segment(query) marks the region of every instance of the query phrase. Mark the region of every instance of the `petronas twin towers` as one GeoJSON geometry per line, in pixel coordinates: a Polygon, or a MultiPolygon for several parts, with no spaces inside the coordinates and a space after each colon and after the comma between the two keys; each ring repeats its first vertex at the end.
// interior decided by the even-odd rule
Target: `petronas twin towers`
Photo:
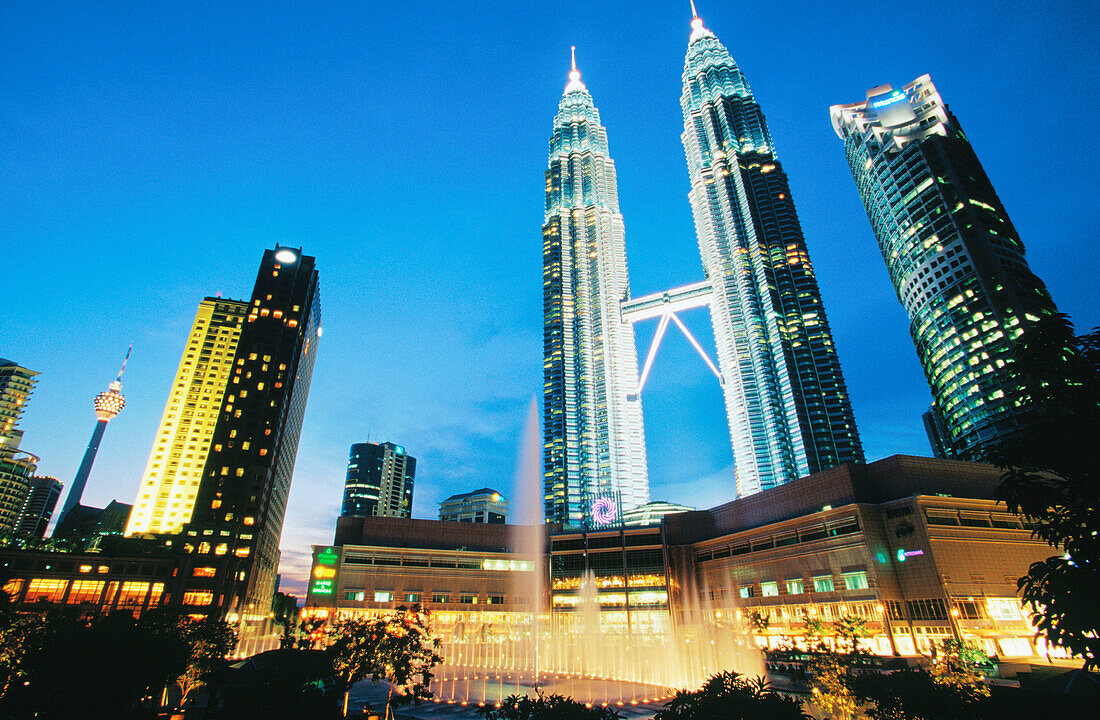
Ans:
{"type": "Polygon", "coordinates": [[[676,311],[709,305],[717,350],[717,369],[725,399],[737,475],[736,495],[743,496],[846,462],[862,461],[863,454],[842,373],[787,182],[762,113],[740,69],[722,43],[695,16],[683,73],[684,144],[691,187],[689,194],[706,280],[641,298],[629,297],[623,218],[619,211],[615,168],[598,111],[574,64],[555,118],[550,146],[543,239],[544,333],[544,497],[546,521],[577,525],[606,522],[606,500],[597,515],[592,507],[605,497],[624,510],[650,501],[640,393],[658,342],[671,320],[687,333],[676,311]],[[661,317],[655,342],[640,376],[632,322],[661,317]]]}

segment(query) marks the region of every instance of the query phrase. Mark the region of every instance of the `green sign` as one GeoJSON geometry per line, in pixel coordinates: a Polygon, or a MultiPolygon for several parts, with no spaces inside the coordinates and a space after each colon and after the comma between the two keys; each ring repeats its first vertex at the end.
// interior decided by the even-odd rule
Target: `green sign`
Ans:
{"type": "Polygon", "coordinates": [[[333,594],[335,590],[335,580],[331,579],[315,579],[311,584],[309,592],[313,594],[321,595],[319,594],[329,595],[333,594]]]}
{"type": "Polygon", "coordinates": [[[317,554],[317,561],[322,564],[329,565],[335,564],[338,558],[337,552],[332,548],[328,548],[317,554]]]}

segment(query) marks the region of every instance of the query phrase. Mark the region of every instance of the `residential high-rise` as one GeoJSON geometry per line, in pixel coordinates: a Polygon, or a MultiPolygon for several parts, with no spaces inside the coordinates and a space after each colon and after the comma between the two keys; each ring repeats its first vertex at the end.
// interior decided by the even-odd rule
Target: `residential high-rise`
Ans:
{"type": "Polygon", "coordinates": [[[648,502],[648,483],[637,358],[632,325],[621,318],[619,302],[629,296],[623,220],[619,210],[615,166],[609,155],[607,134],[574,61],[550,137],[543,236],[544,348],[544,499],[546,521],[577,525],[583,521],[590,497],[608,494],[618,498],[625,509],[648,502]]]}
{"type": "Polygon", "coordinates": [[[30,476],[29,481],[29,490],[22,506],[16,528],[18,533],[43,538],[62,490],[62,483],[56,478],[48,476],[30,476]]]}
{"type": "Polygon", "coordinates": [[[32,392],[38,373],[23,367],[12,361],[0,357],[0,452],[18,447],[22,432],[17,427],[19,419],[32,392]]]}
{"type": "Polygon", "coordinates": [[[683,140],[691,185],[689,194],[703,265],[713,291],[710,306],[737,473],[738,494],[743,496],[844,463],[862,461],[863,453],[843,375],[787,180],[761,110],[745,78],[726,48],[696,15],[692,27],[683,74],[683,140]]]}
{"type": "Polygon", "coordinates": [[[10,360],[0,359],[0,533],[17,529],[20,513],[31,487],[31,478],[37,467],[37,457],[18,448],[23,434],[17,426],[36,381],[37,372],[25,368],[10,360]]]}
{"type": "Polygon", "coordinates": [[[125,535],[152,533],[177,533],[190,519],[227,384],[248,306],[247,302],[208,297],[200,302],[162,417],[126,529],[125,535]]]}
{"type": "Polygon", "coordinates": [[[1023,244],[955,116],[950,112],[927,74],[897,90],[886,84],[868,91],[865,101],[830,108],[834,129],[844,143],[846,156],[898,297],[909,317],[911,333],[939,414],[948,432],[950,449],[963,459],[979,459],[984,449],[1021,431],[1028,408],[1021,400],[1011,366],[1017,356],[1019,340],[1029,325],[1057,311],[1045,285],[1028,269],[1023,244]]]}
{"type": "Polygon", "coordinates": [[[108,422],[118,415],[125,406],[125,399],[121,391],[121,381],[132,347],[131,343],[115,381],[111,382],[107,390],[100,393],[94,398],[94,409],[97,419],[96,426],[58,518],[59,528],[70,511],[79,504],[108,422]]]}
{"type": "Polygon", "coordinates": [[[508,501],[498,492],[489,488],[482,488],[469,492],[452,495],[440,503],[439,514],[439,520],[446,521],[469,522],[492,524],[507,524],[508,510],[508,501]]]}
{"type": "Polygon", "coordinates": [[[341,517],[411,517],[413,489],[416,466],[416,459],[408,455],[403,446],[387,442],[379,444],[369,443],[354,444],[350,447],[341,517]]]}
{"type": "Polygon", "coordinates": [[[194,567],[187,580],[184,602],[195,612],[205,612],[250,622],[266,619],[271,606],[280,554],[279,543],[318,341],[321,335],[318,275],[313,257],[302,254],[299,249],[277,246],[265,251],[237,345],[232,369],[212,437],[190,522],[186,524],[180,540],[194,567]]]}

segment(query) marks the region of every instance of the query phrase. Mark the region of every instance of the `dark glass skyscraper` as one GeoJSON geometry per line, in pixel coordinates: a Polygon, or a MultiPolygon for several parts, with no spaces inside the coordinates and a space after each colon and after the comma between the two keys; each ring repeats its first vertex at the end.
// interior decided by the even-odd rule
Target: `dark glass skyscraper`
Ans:
{"type": "Polygon", "coordinates": [[[221,411],[215,426],[191,520],[181,539],[195,566],[183,602],[198,611],[235,615],[246,621],[265,620],[270,609],[280,555],[279,542],[320,331],[319,276],[312,257],[301,254],[300,250],[278,246],[264,253],[237,348],[221,411]]]}
{"type": "Polygon", "coordinates": [[[927,74],[896,91],[888,84],[872,89],[863,102],[831,107],[832,125],[844,143],[847,159],[898,297],[910,318],[910,331],[934,399],[934,408],[946,428],[951,451],[963,459],[979,459],[984,449],[1021,431],[1028,408],[1021,400],[1012,370],[1020,339],[1029,325],[1057,311],[1046,287],[1028,268],[1021,240],[956,118],[950,112],[927,74]]]}
{"type": "Polygon", "coordinates": [[[416,459],[408,455],[403,446],[386,442],[381,444],[369,443],[356,443],[350,447],[341,517],[411,517],[411,512],[416,459]]]}
{"type": "Polygon", "coordinates": [[[681,102],[684,122],[683,140],[691,185],[689,195],[704,268],[713,289],[711,311],[737,473],[738,495],[745,495],[847,462],[863,461],[863,452],[833,339],[784,170],[777,156],[763,113],[745,78],[725,46],[695,16],[685,61],[681,102]]]}
{"type": "Polygon", "coordinates": [[[54,477],[46,476],[31,476],[29,480],[29,490],[20,513],[17,529],[19,533],[43,538],[62,490],[62,483],[54,477]]]}

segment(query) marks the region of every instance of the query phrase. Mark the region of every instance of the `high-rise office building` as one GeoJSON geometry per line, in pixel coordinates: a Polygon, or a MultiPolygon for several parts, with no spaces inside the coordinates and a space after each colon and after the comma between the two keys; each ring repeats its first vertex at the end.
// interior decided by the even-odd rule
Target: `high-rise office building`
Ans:
{"type": "Polygon", "coordinates": [[[702,260],[713,294],[710,305],[737,473],[738,494],[743,496],[844,463],[862,461],[863,453],[843,375],[788,183],[760,107],[743,74],[724,46],[696,15],[694,19],[684,67],[681,103],[684,121],[683,140],[691,185],[689,194],[702,260]]]}
{"type": "Polygon", "coordinates": [[[0,358],[0,532],[16,530],[19,523],[19,517],[31,487],[31,478],[37,467],[37,457],[19,449],[23,433],[17,426],[34,386],[38,373],[23,367],[12,361],[0,358]]]}
{"type": "Polygon", "coordinates": [[[212,436],[190,523],[186,524],[180,540],[195,566],[187,582],[184,601],[195,612],[226,614],[246,622],[265,619],[271,606],[279,560],[279,543],[318,341],[321,335],[318,275],[313,257],[302,254],[299,249],[277,246],[265,251],[237,345],[232,369],[212,436]]]}
{"type": "Polygon", "coordinates": [[[639,377],[633,327],[621,317],[619,302],[629,295],[623,221],[619,210],[615,166],[609,155],[607,134],[574,61],[554,122],[545,181],[546,201],[543,235],[544,347],[544,498],[546,521],[578,525],[585,519],[589,497],[613,495],[627,508],[644,504],[649,498],[642,411],[638,388],[639,377]]]}
{"type": "Polygon", "coordinates": [[[56,478],[48,476],[30,476],[29,481],[29,489],[21,509],[16,529],[21,534],[43,538],[62,490],[62,483],[56,478]]]}
{"type": "Polygon", "coordinates": [[[350,447],[341,515],[343,517],[411,517],[413,489],[416,466],[416,459],[408,455],[403,446],[387,442],[379,444],[369,443],[356,443],[350,447]]]}
{"type": "Polygon", "coordinates": [[[489,488],[482,488],[469,492],[452,495],[440,503],[439,514],[439,520],[446,521],[469,522],[492,524],[507,524],[508,510],[508,501],[498,492],[489,488]]]}
{"type": "Polygon", "coordinates": [[[62,526],[67,516],[80,502],[103,436],[108,423],[121,412],[125,405],[125,399],[121,391],[121,381],[132,347],[132,343],[128,350],[116,379],[110,383],[107,390],[96,395],[93,402],[97,423],[89,443],[58,518],[58,529],[62,526]]]}
{"type": "Polygon", "coordinates": [[[248,306],[247,302],[208,297],[200,302],[165,408],[126,530],[126,535],[153,533],[177,533],[190,519],[227,384],[248,306]]]}
{"type": "Polygon", "coordinates": [[[963,459],[979,459],[984,449],[1021,431],[1029,407],[1021,402],[1012,370],[1020,338],[1031,324],[1057,311],[1045,285],[1028,269],[1021,240],[955,116],[950,112],[927,74],[897,90],[886,84],[868,91],[865,101],[831,107],[832,126],[844,143],[847,159],[898,297],[910,320],[910,331],[952,450],[963,459]]]}

